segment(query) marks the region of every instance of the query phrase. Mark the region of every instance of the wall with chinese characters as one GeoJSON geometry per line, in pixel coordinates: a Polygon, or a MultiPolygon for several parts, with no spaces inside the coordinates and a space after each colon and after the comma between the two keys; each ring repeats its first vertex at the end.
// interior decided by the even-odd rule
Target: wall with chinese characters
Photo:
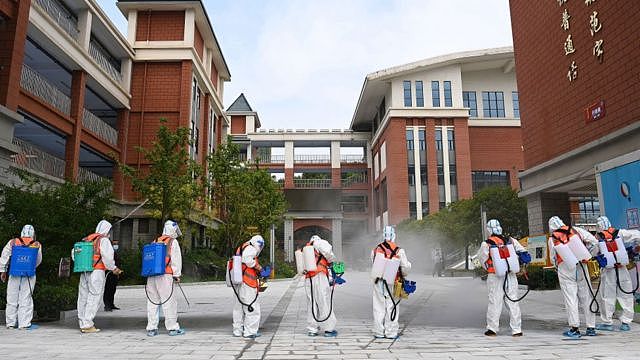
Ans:
{"type": "Polygon", "coordinates": [[[640,1],[571,0],[527,1],[510,0],[511,15],[525,159],[525,167],[530,168],[640,120],[640,62],[640,47],[638,43],[640,31],[640,1]],[[585,118],[585,111],[591,106],[602,101],[606,104],[606,114],[594,122],[585,118]]]}

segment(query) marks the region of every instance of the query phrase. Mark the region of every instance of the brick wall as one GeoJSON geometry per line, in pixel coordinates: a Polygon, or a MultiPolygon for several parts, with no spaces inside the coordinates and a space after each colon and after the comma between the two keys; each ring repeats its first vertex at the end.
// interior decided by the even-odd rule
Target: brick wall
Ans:
{"type": "Polygon", "coordinates": [[[538,2],[510,0],[511,17],[522,125],[525,168],[530,168],[639,120],[640,108],[636,105],[640,100],[640,48],[637,41],[640,30],[640,1],[613,2],[607,1],[597,1],[588,7],[583,1],[568,1],[560,7],[557,1],[538,2]],[[606,116],[598,121],[585,124],[584,109],[600,100],[605,100],[606,116]],[[593,11],[597,11],[603,27],[593,38],[590,33],[589,20],[593,11]],[[600,64],[591,52],[596,39],[604,39],[604,61],[600,64]],[[576,62],[578,69],[577,79],[570,83],[566,75],[572,61],[576,62]],[[572,35],[575,53],[565,56],[564,44],[568,34],[572,35]],[[565,31],[560,27],[564,7],[571,16],[569,30],[565,31]]]}
{"type": "Polygon", "coordinates": [[[215,89],[216,87],[216,91],[218,87],[218,71],[214,63],[213,64],[213,60],[211,60],[211,80],[215,89]]]}
{"type": "Polygon", "coordinates": [[[332,230],[332,219],[294,219],[293,221],[294,225],[293,226],[294,232],[304,227],[311,226],[317,226],[322,227],[330,231],[332,230]]]}
{"type": "Polygon", "coordinates": [[[196,25],[195,29],[194,40],[194,46],[198,55],[202,61],[203,58],[203,51],[204,41],[202,36],[196,25]]]}
{"type": "Polygon", "coordinates": [[[184,35],[185,11],[139,11],[136,32],[136,41],[180,41],[184,39],[184,35]]]}
{"type": "Polygon", "coordinates": [[[519,189],[518,172],[524,169],[524,159],[522,151],[522,132],[520,128],[516,127],[469,127],[469,134],[471,150],[470,154],[471,166],[471,171],[488,170],[504,170],[509,171],[511,186],[515,189],[519,189]]]}

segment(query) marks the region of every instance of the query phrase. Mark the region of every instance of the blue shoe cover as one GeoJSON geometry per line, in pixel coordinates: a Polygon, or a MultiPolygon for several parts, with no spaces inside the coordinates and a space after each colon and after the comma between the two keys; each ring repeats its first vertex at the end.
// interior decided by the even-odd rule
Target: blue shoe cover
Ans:
{"type": "Polygon", "coordinates": [[[158,335],[158,330],[156,329],[152,330],[148,330],[147,332],[147,336],[149,337],[153,337],[158,335]]]}
{"type": "Polygon", "coordinates": [[[242,336],[245,338],[254,339],[261,336],[261,333],[258,332],[258,333],[246,336],[242,336]]]}
{"type": "Polygon", "coordinates": [[[608,331],[612,331],[614,330],[613,325],[609,324],[597,324],[596,327],[597,330],[608,331]]]}
{"type": "Polygon", "coordinates": [[[174,336],[183,335],[187,332],[184,329],[180,328],[181,329],[173,330],[169,331],[169,336],[174,336]]]}
{"type": "Polygon", "coordinates": [[[376,335],[378,334],[374,335],[374,338],[377,339],[384,339],[385,337],[381,335],[376,335]]]}
{"type": "Polygon", "coordinates": [[[620,326],[619,330],[622,331],[630,331],[631,329],[629,324],[624,323],[623,322],[620,326]]]}
{"type": "Polygon", "coordinates": [[[585,334],[587,336],[597,336],[596,329],[594,328],[587,328],[585,334]]]}
{"type": "Polygon", "coordinates": [[[325,331],[324,334],[325,337],[336,337],[338,334],[339,333],[335,330],[331,331],[325,331]]]}
{"type": "Polygon", "coordinates": [[[30,326],[24,328],[24,330],[30,331],[35,330],[39,328],[39,325],[35,324],[31,324],[30,326]]]}
{"type": "Polygon", "coordinates": [[[318,336],[318,333],[309,331],[308,333],[307,331],[307,334],[309,337],[313,337],[318,336]]]}
{"type": "Polygon", "coordinates": [[[563,333],[564,336],[574,339],[578,339],[581,338],[581,335],[579,331],[574,331],[570,329],[563,333]]]}

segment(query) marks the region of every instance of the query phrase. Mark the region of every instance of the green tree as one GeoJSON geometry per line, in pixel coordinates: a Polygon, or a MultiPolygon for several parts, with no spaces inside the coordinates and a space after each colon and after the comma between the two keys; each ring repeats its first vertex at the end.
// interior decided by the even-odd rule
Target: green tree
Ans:
{"type": "Polygon", "coordinates": [[[284,196],[278,185],[265,170],[259,169],[257,163],[252,166],[248,166],[238,160],[239,148],[229,140],[225,144],[219,146],[216,152],[210,156],[208,161],[210,173],[210,191],[213,205],[220,211],[220,217],[223,223],[214,233],[216,242],[216,247],[220,255],[229,255],[234,246],[247,239],[250,235],[249,227],[256,227],[259,233],[266,234],[270,226],[281,218],[286,208],[284,196]]]}
{"type": "Polygon", "coordinates": [[[137,147],[136,150],[142,154],[146,162],[151,165],[147,168],[137,169],[124,164],[120,164],[123,173],[132,179],[133,189],[148,201],[145,208],[151,210],[152,216],[160,220],[159,226],[168,219],[183,220],[188,219],[190,213],[194,209],[198,199],[202,196],[204,189],[201,177],[202,169],[190,156],[188,150],[189,142],[189,129],[180,127],[173,131],[165,125],[167,119],[160,119],[161,124],[156,135],[156,140],[150,148],[137,147]]]}

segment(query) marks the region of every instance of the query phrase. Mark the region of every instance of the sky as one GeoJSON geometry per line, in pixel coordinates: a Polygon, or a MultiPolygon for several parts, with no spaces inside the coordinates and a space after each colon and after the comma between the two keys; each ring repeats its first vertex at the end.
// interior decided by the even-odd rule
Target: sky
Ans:
{"type": "MultiPolygon", "coordinates": [[[[258,112],[263,128],[348,128],[366,75],[379,70],[448,53],[512,45],[508,0],[203,0],[231,74],[231,82],[225,84],[224,104],[227,108],[240,93],[244,93],[253,109],[258,112]]],[[[126,20],[117,8],[114,0],[98,0],[120,31],[126,34],[126,20]]]]}

